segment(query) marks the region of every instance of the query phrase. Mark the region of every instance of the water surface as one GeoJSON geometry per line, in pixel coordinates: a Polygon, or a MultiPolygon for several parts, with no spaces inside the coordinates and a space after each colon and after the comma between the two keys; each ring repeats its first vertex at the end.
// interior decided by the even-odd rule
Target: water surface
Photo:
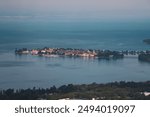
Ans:
{"type": "Polygon", "coordinates": [[[27,88],[36,86],[37,87],[50,87],[54,85],[58,86],[71,83],[75,84],[90,83],[96,82],[99,83],[103,83],[117,81],[145,81],[150,79],[150,63],[143,63],[139,62],[137,58],[127,58],[119,60],[104,60],[81,58],[68,58],[64,57],[58,58],[50,58],[34,56],[27,55],[19,56],[15,55],[14,52],[15,48],[21,48],[25,47],[33,49],[33,48],[54,47],[74,48],[95,49],[125,50],[149,50],[150,46],[142,42],[143,39],[150,38],[150,22],[102,22],[98,21],[94,22],[82,21],[76,21],[72,22],[60,21],[36,20],[30,19],[22,20],[24,19],[10,19],[8,20],[0,19],[0,89],[15,88],[27,88]]]}

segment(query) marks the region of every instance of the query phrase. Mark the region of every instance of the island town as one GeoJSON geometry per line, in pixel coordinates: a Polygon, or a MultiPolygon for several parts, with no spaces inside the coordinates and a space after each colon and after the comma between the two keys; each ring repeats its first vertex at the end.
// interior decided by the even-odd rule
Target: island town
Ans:
{"type": "Polygon", "coordinates": [[[138,57],[139,60],[144,61],[150,62],[150,52],[149,50],[143,51],[116,51],[104,50],[88,49],[81,49],[65,48],[51,48],[45,47],[41,49],[26,49],[28,48],[17,49],[16,48],[15,53],[20,55],[24,54],[28,54],[41,56],[50,57],[60,57],[64,56],[69,57],[83,57],[92,58],[109,59],[120,59],[125,57],[126,56],[133,56],[138,57]]]}
{"type": "Polygon", "coordinates": [[[95,83],[87,84],[83,84],[77,85],[79,84],[73,84],[63,85],[59,87],[56,87],[55,85],[45,89],[43,88],[36,88],[36,87],[25,89],[20,89],[16,90],[14,89],[0,90],[0,99],[3,100],[150,100],[150,81],[140,82],[131,82],[122,81],[118,82],[112,82],[104,84],[100,83],[101,84],[95,83]]]}

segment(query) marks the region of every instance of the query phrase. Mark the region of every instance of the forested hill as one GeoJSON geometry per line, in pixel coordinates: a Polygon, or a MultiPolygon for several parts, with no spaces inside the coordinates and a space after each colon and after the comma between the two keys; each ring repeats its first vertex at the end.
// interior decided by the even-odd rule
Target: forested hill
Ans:
{"type": "Polygon", "coordinates": [[[95,83],[89,84],[75,85],[71,84],[65,85],[58,87],[58,88],[54,86],[49,88],[44,89],[40,88],[24,89],[20,89],[16,90],[12,89],[2,90],[0,92],[0,99],[3,100],[37,100],[44,99],[48,100],[57,99],[86,99],[84,100],[91,99],[97,99],[102,100],[100,99],[109,100],[107,99],[114,100],[118,99],[121,100],[141,100],[150,99],[150,81],[144,82],[126,82],[122,81],[120,82],[116,82],[104,84],[97,84],[95,83]]]}

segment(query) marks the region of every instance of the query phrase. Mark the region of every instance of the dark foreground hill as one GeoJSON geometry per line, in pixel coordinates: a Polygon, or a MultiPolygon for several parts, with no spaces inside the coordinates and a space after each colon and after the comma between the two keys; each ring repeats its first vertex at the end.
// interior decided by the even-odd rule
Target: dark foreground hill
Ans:
{"type": "Polygon", "coordinates": [[[57,99],[55,100],[62,99],[83,99],[88,100],[86,99],[112,100],[149,100],[150,98],[150,81],[144,82],[126,82],[122,81],[120,82],[116,82],[104,84],[98,84],[94,83],[90,84],[74,85],[73,84],[65,85],[61,86],[57,88],[55,86],[48,88],[44,89],[40,88],[24,89],[20,89],[16,90],[12,89],[2,90],[0,92],[0,99],[3,100],[36,100],[43,99],[52,100],[57,99]]]}

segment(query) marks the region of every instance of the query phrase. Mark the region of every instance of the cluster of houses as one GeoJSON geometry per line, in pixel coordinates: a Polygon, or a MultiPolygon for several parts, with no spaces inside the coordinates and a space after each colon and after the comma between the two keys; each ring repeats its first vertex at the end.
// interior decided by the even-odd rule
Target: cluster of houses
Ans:
{"type": "Polygon", "coordinates": [[[67,48],[69,49],[59,48],[51,48],[35,49],[29,50],[25,48],[21,49],[17,50],[17,48],[15,52],[17,54],[25,54],[40,55],[42,56],[47,55],[52,55],[67,56],[74,56],[89,57],[93,57],[97,56],[97,53],[93,50],[87,50],[79,49],[75,49],[67,48]]]}
{"type": "Polygon", "coordinates": [[[88,50],[84,49],[78,49],[66,48],[68,49],[62,48],[48,48],[46,47],[42,49],[35,49],[29,50],[26,48],[20,49],[16,49],[15,52],[17,54],[29,54],[43,56],[62,56],[79,57],[90,57],[107,58],[123,58],[125,54],[126,55],[138,55],[138,56],[142,54],[150,54],[150,51],[116,51],[104,50],[100,50],[86,49],[88,50]]]}

